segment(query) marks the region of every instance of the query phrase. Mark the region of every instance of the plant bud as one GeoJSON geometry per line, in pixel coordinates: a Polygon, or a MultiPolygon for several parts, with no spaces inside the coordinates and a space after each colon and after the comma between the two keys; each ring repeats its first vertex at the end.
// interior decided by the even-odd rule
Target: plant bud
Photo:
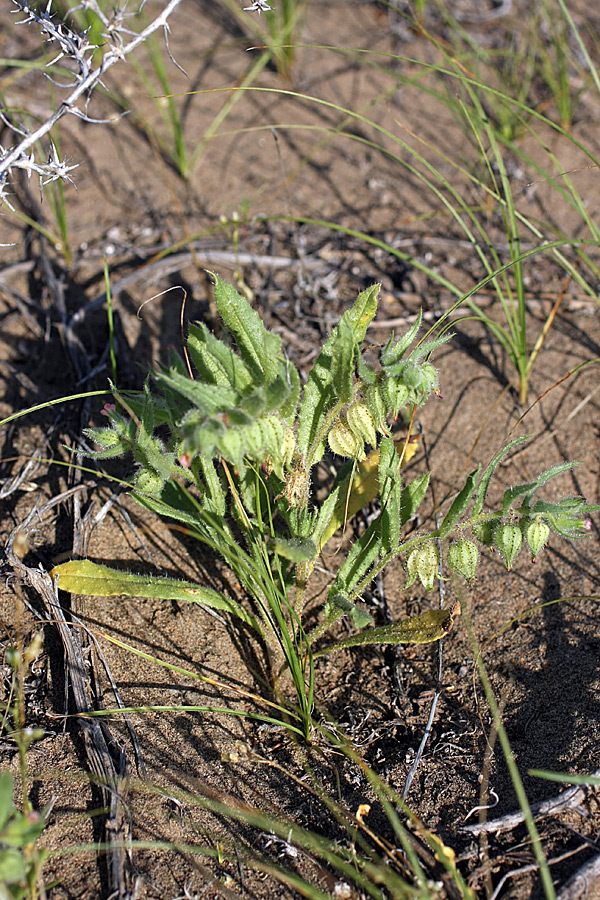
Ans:
{"type": "Polygon", "coordinates": [[[359,438],[349,429],[344,421],[340,418],[329,431],[328,436],[328,441],[330,449],[337,455],[344,457],[361,460],[365,458],[364,446],[364,442],[359,438]]]}
{"type": "Polygon", "coordinates": [[[550,532],[549,526],[540,518],[536,518],[526,527],[525,535],[527,543],[532,555],[532,561],[534,561],[545,545],[548,539],[550,532]]]}
{"type": "Polygon", "coordinates": [[[484,522],[472,526],[472,532],[475,538],[485,546],[490,547],[492,546],[494,538],[494,532],[498,524],[498,520],[494,520],[490,521],[484,522]]]}
{"type": "Polygon", "coordinates": [[[461,539],[449,546],[447,559],[449,568],[453,571],[461,575],[469,581],[474,577],[478,561],[478,548],[474,542],[466,539],[461,539]]]}
{"type": "Polygon", "coordinates": [[[163,480],[159,474],[154,470],[148,467],[144,467],[137,472],[136,477],[136,482],[135,486],[137,491],[144,494],[153,495],[159,495],[163,487],[163,480]]]}
{"type": "Polygon", "coordinates": [[[433,390],[437,394],[439,390],[438,373],[434,366],[428,362],[424,362],[420,367],[427,385],[427,393],[433,390]]]}
{"type": "Polygon", "coordinates": [[[510,570],[513,562],[521,547],[522,543],[522,534],[520,529],[517,525],[511,524],[499,524],[494,531],[494,545],[502,557],[508,570],[510,570]]]}
{"type": "Polygon", "coordinates": [[[407,560],[407,570],[409,578],[405,588],[409,587],[416,579],[417,575],[426,590],[432,590],[434,587],[435,580],[438,575],[439,561],[439,556],[437,547],[434,541],[429,541],[411,551],[407,560]]]}
{"type": "Polygon", "coordinates": [[[122,441],[119,433],[111,428],[90,428],[85,430],[85,434],[96,443],[105,448],[115,447],[122,441]]]}
{"type": "Polygon", "coordinates": [[[407,388],[412,389],[418,392],[423,390],[427,381],[420,366],[407,363],[402,372],[401,377],[402,381],[407,388]]]}
{"type": "Polygon", "coordinates": [[[347,424],[350,429],[356,437],[366,442],[374,448],[377,444],[377,438],[374,421],[373,417],[367,405],[361,402],[353,402],[349,407],[346,414],[347,424]]]}
{"type": "Polygon", "coordinates": [[[383,382],[382,389],[382,395],[389,412],[396,418],[399,412],[409,399],[409,391],[406,385],[394,376],[390,376],[383,382]]]}

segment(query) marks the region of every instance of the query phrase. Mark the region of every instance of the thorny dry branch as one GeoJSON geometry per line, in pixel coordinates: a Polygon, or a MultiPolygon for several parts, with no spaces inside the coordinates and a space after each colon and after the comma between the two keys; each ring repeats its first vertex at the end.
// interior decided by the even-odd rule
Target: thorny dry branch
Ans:
{"type": "Polygon", "coordinates": [[[160,14],[144,30],[137,34],[124,27],[124,12],[117,10],[110,20],[99,8],[96,0],[83,0],[80,7],[92,10],[106,28],[104,35],[110,48],[105,52],[99,65],[93,66],[93,58],[100,48],[87,40],[88,31],[77,33],[64,24],[53,21],[50,0],[42,11],[36,11],[29,0],[12,0],[19,12],[27,16],[17,24],[37,23],[48,42],[58,44],[58,53],[47,67],[64,58],[74,61],[77,70],[74,74],[70,92],[51,116],[31,134],[24,125],[18,126],[7,118],[6,110],[0,110],[0,117],[8,127],[23,137],[19,144],[8,150],[0,145],[0,201],[10,206],[7,196],[8,182],[12,169],[17,168],[39,175],[41,185],[60,179],[71,181],[69,174],[78,165],[69,165],[60,159],[55,146],[51,144],[47,162],[42,164],[35,161],[33,149],[36,143],[50,131],[63,115],[70,113],[88,122],[97,122],[75,105],[83,98],[88,101],[93,90],[108,70],[142,44],[154,32],[162,28],[169,57],[174,61],[168,46],[168,18],[182,0],[170,0],[160,14]],[[136,35],[126,44],[122,37],[126,35],[136,35]]]}

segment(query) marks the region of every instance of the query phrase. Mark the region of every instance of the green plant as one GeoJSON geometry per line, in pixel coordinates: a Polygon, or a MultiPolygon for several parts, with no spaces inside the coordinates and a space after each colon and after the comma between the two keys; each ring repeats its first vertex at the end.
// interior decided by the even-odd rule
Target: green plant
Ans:
{"type": "Polygon", "coordinates": [[[268,649],[275,695],[281,700],[284,676],[292,676],[297,706],[292,716],[304,737],[310,734],[314,684],[314,656],[367,643],[431,642],[447,634],[457,610],[435,610],[387,627],[364,630],[371,618],[360,597],[373,578],[398,555],[405,559],[409,587],[417,578],[430,590],[440,575],[440,541],[453,539],[447,558],[449,568],[469,579],[476,573],[479,544],[496,547],[509,570],[525,538],[533,557],[541,551],[551,530],[570,539],[587,534],[591,507],[580,496],[549,504],[534,497],[540,487],[575,464],[565,463],[548,470],[532,482],[507,489],[501,507],[491,512],[483,510],[490,481],[499,460],[524,437],[503,448],[482,475],[480,467],[471,473],[436,530],[403,536],[402,529],[423,502],[430,481],[428,472],[404,483],[399,472],[405,450],[396,447],[387,420],[422,405],[438,387],[438,376],[429,356],[452,335],[422,339],[414,348],[422,317],[398,340],[392,336],[374,365],[362,350],[366,330],[376,311],[378,286],[365,289],[329,335],[302,391],[298,373],[282,351],[280,338],[266,329],[257,314],[232,286],[216,277],[215,301],[228,333],[219,341],[203,324],[191,325],[184,359],[173,352],[169,366],[156,372],[141,396],[114,395],[123,412],[111,404],[104,409],[109,427],[88,429],[86,434],[102,448],[95,455],[102,460],[132,452],[138,467],[132,491],[140,505],[174,519],[226,561],[251,600],[249,605],[208,588],[179,581],[128,575],[88,561],[73,561],[55,567],[61,589],[99,595],[121,594],[185,598],[228,612],[262,637],[268,649]],[[318,625],[308,634],[304,627],[308,580],[325,540],[345,519],[352,490],[360,490],[370,476],[376,459],[378,476],[362,502],[379,497],[380,513],[346,555],[333,582],[318,625]],[[325,498],[315,496],[313,475],[327,448],[351,462],[336,475],[325,498]],[[317,642],[345,615],[360,629],[355,635],[317,647],[317,642]],[[367,458],[366,445],[376,448],[367,458]]]}
{"type": "Polygon", "coordinates": [[[45,814],[20,812],[13,802],[13,778],[9,772],[3,772],[0,776],[0,900],[21,900],[21,898],[33,898],[37,896],[36,886],[46,857],[46,851],[35,848],[35,842],[41,834],[45,826],[45,814]]]}
{"type": "Polygon", "coordinates": [[[45,826],[46,810],[39,813],[32,809],[28,798],[26,754],[32,743],[43,736],[42,730],[25,726],[25,675],[27,669],[39,654],[42,644],[42,635],[38,633],[27,647],[12,646],[7,649],[5,658],[12,670],[9,700],[0,704],[1,730],[4,735],[15,743],[18,751],[22,800],[22,813],[15,805],[13,799],[14,784],[12,774],[6,770],[0,776],[0,900],[19,900],[26,897],[34,899],[37,895],[37,885],[48,852],[34,846],[45,826]]]}

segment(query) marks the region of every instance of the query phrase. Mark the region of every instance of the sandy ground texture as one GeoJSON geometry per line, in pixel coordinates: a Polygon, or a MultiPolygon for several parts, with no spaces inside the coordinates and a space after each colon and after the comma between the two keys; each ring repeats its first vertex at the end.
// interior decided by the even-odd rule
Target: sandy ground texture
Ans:
{"type": "MultiPolygon", "coordinates": [[[[109,259],[120,389],[140,387],[149,364],[166,360],[169,346],[181,346],[181,288],[187,292],[186,317],[217,327],[206,268],[230,280],[240,271],[255,305],[305,376],[322,341],[361,288],[381,281],[380,309],[367,339],[378,344],[411,323],[421,306],[430,325],[453,303],[452,294],[421,271],[425,265],[464,290],[483,276],[465,237],[410,168],[414,146],[426,155],[435,147],[465,166],[477,158],[449,108],[415,86],[424,74],[414,60],[433,60],[432,45],[382,5],[358,2],[309,3],[290,80],[266,68],[255,84],[304,95],[250,92],[239,99],[210,140],[206,135],[228,96],[219,91],[240,82],[252,61],[252,37],[225,8],[200,0],[184,4],[172,18],[171,51],[189,76],[172,69],[172,91],[215,91],[186,97],[181,106],[187,144],[199,153],[190,181],[182,181],[159,147],[162,124],[149,91],[131,68],[115,69],[106,86],[136,105],[137,113],[104,127],[64,118],[60,151],[78,162],[77,191],[66,187],[70,256],[7,209],[0,222],[4,261],[0,281],[0,418],[75,392],[105,390],[110,372],[102,260],[109,259]],[[407,57],[401,61],[317,48],[328,44],[407,57]],[[346,120],[349,109],[401,137],[404,147],[357,120],[346,120]],[[363,236],[334,231],[318,219],[361,232],[363,236]],[[162,251],[180,241],[181,250],[161,258],[162,251]]],[[[297,891],[243,863],[242,847],[298,871],[331,896],[362,896],[286,843],[205,809],[197,798],[241,802],[290,819],[334,841],[348,839],[328,813],[306,771],[351,813],[369,803],[368,827],[384,841],[395,838],[360,768],[317,737],[314,748],[297,748],[283,730],[236,716],[182,709],[82,720],[76,711],[124,706],[253,708],[239,690],[259,691],[265,651],[221,618],[190,604],[141,598],[55,597],[44,572],[77,555],[132,571],[168,574],[235,592],[239,587],[208,552],[113,489],[88,459],[84,472],[69,467],[83,427],[100,423],[104,395],[35,410],[1,427],[0,527],[6,548],[0,609],[4,647],[43,631],[43,650],[25,679],[26,723],[44,731],[27,753],[32,806],[52,805],[41,843],[53,852],[113,840],[107,854],[88,848],[49,857],[43,874],[48,898],[296,897],[297,891]],[[216,859],[156,847],[119,849],[127,839],[211,848],[216,859]],[[240,847],[240,864],[220,860],[218,847],[240,847]]],[[[539,832],[558,892],[570,884],[564,897],[600,896],[592,873],[583,895],[568,881],[597,855],[600,825],[597,796],[585,788],[549,808],[542,805],[564,788],[528,774],[533,769],[587,774],[600,769],[598,543],[596,522],[589,540],[571,543],[554,538],[534,566],[523,552],[509,574],[497,554],[487,553],[473,584],[445,583],[445,604],[461,601],[464,611],[443,646],[441,694],[425,750],[407,798],[423,825],[455,851],[460,870],[478,897],[538,898],[543,896],[530,838],[519,820],[478,833],[467,828],[520,810],[477,673],[473,640],[479,646],[530,803],[540,805],[539,832]]],[[[504,443],[526,433],[533,438],[499,467],[492,496],[567,459],[583,463],[548,488],[548,498],[578,494],[600,502],[598,368],[568,372],[600,354],[598,306],[544,256],[527,267],[527,326],[534,342],[558,296],[564,299],[531,375],[529,410],[518,406],[510,361],[478,322],[457,320],[454,340],[436,355],[442,393],[419,412],[420,445],[409,472],[432,472],[432,485],[417,527],[429,528],[478,462],[486,465],[504,443]]],[[[434,645],[403,649],[370,647],[317,660],[317,707],[336,722],[356,753],[401,794],[426,727],[437,683],[439,649],[434,645]]],[[[416,585],[408,589],[401,562],[389,567],[367,598],[378,625],[428,609],[439,601],[416,585]]],[[[579,228],[576,215],[546,184],[515,168],[512,173],[522,211],[568,233],[579,228]]],[[[596,214],[599,174],[569,142],[549,130],[544,137],[596,214]]],[[[35,73],[2,68],[3,95],[46,114],[47,86],[35,73]]],[[[32,30],[15,29],[2,11],[2,57],[37,58],[41,45],[32,30]]],[[[489,21],[461,3],[464,26],[481,42],[493,40],[493,28],[512,28],[528,5],[515,1],[510,15],[489,21]]],[[[573,129],[577,139],[598,152],[599,100],[586,90],[573,129]]],[[[27,182],[15,184],[15,206],[56,231],[50,204],[27,182]]],[[[309,622],[320,609],[339,559],[333,552],[322,559],[311,584],[309,622]]],[[[468,204],[484,204],[486,198],[449,163],[432,156],[468,204]]],[[[2,733],[1,762],[19,778],[15,742],[2,733]]],[[[502,322],[502,312],[488,285],[476,298],[492,319],[502,322]]],[[[93,116],[115,116],[116,104],[98,93],[93,116]]],[[[129,478],[132,464],[117,461],[103,471],[129,478]]],[[[361,516],[348,525],[346,541],[365,527],[361,516]]],[[[534,158],[541,146],[524,134],[523,145],[534,158]]],[[[583,5],[576,11],[597,29],[593,11],[583,5]]],[[[10,669],[3,663],[5,701],[9,697],[10,669]]],[[[507,238],[489,214],[500,248],[507,238]]],[[[455,896],[445,883],[438,896],[455,896]]]]}

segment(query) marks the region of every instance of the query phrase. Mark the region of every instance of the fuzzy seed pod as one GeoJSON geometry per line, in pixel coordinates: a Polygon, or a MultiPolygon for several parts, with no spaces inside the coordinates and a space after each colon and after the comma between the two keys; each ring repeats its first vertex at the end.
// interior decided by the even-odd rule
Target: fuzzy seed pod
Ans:
{"type": "Polygon", "coordinates": [[[409,399],[409,391],[406,385],[398,378],[394,376],[390,376],[383,382],[382,389],[382,395],[388,411],[396,419],[399,412],[409,399]]]}
{"type": "Polygon", "coordinates": [[[418,577],[426,590],[432,590],[434,586],[435,580],[438,575],[439,561],[439,556],[436,544],[432,541],[429,541],[412,550],[407,560],[407,570],[409,579],[405,587],[409,587],[418,577]]]}
{"type": "Polygon", "coordinates": [[[510,570],[513,562],[517,555],[522,545],[522,534],[520,529],[517,525],[511,524],[499,524],[494,531],[494,545],[502,557],[508,570],[510,570]]]}
{"type": "Polygon", "coordinates": [[[357,438],[361,439],[373,447],[376,447],[377,442],[377,438],[373,416],[365,403],[356,401],[351,404],[348,409],[346,415],[347,424],[349,428],[357,438]]]}
{"type": "Polygon", "coordinates": [[[296,449],[296,441],[294,433],[290,426],[284,425],[285,429],[281,445],[281,458],[284,466],[287,467],[292,463],[296,449]]]}
{"type": "Polygon", "coordinates": [[[525,535],[527,543],[532,555],[532,561],[534,561],[545,545],[548,539],[550,532],[549,526],[540,518],[536,518],[526,527],[525,535]]]}
{"type": "Polygon", "coordinates": [[[387,410],[382,395],[381,387],[378,383],[368,387],[365,393],[365,402],[368,407],[373,419],[375,427],[379,432],[385,435],[389,434],[386,424],[386,418],[387,410]]]}
{"type": "Polygon", "coordinates": [[[361,460],[365,458],[364,446],[364,442],[359,438],[349,429],[344,421],[340,418],[331,429],[328,434],[328,441],[330,449],[337,455],[344,457],[361,460]]]}
{"type": "Polygon", "coordinates": [[[470,581],[475,575],[478,559],[479,552],[476,544],[472,541],[464,539],[460,539],[455,543],[451,544],[448,550],[447,560],[449,568],[453,571],[463,576],[466,580],[470,581]]]}

